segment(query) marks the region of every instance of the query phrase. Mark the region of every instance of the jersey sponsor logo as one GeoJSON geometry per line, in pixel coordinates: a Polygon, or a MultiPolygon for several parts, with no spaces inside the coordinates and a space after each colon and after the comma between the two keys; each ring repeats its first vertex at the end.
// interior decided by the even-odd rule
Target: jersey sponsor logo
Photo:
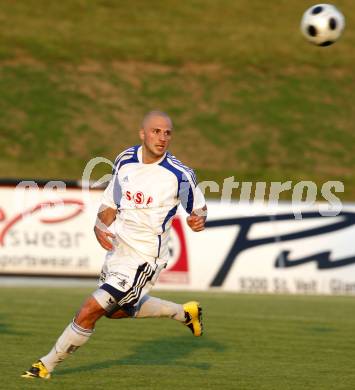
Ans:
{"type": "Polygon", "coordinates": [[[142,191],[133,192],[128,190],[126,191],[125,191],[124,195],[127,200],[130,201],[134,202],[134,204],[139,205],[143,205],[147,206],[153,203],[153,197],[149,195],[149,196],[144,194],[142,191]]]}
{"type": "Polygon", "coordinates": [[[144,203],[144,196],[143,192],[139,191],[137,192],[133,195],[133,199],[136,204],[140,204],[139,205],[144,203]]]}

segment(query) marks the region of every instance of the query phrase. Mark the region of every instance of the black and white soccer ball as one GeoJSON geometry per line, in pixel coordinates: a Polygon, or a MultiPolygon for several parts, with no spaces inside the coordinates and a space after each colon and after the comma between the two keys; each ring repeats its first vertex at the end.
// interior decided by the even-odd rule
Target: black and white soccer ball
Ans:
{"type": "Polygon", "coordinates": [[[303,15],[301,23],[301,32],[309,42],[319,46],[329,46],[339,39],[345,27],[345,20],[343,15],[335,6],[328,4],[318,4],[307,9],[303,15]]]}

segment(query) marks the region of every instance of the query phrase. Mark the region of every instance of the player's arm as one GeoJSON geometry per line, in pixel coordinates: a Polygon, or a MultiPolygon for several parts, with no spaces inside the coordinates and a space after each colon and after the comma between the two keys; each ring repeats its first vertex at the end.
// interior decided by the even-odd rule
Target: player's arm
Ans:
{"type": "Polygon", "coordinates": [[[207,208],[205,199],[203,194],[200,188],[196,184],[196,179],[194,173],[188,172],[185,174],[185,180],[180,186],[179,196],[183,206],[189,215],[186,219],[188,225],[194,232],[198,232],[204,230],[207,216],[207,208]]]}
{"type": "Polygon", "coordinates": [[[113,249],[112,239],[116,236],[109,231],[108,227],[112,224],[116,217],[118,210],[118,204],[120,200],[119,198],[115,199],[114,193],[121,193],[118,180],[115,179],[117,173],[114,168],[112,173],[112,177],[110,182],[106,188],[103,194],[100,208],[99,208],[95,225],[94,230],[96,237],[99,243],[104,249],[109,250],[113,249]]]}
{"type": "Polygon", "coordinates": [[[116,236],[107,229],[113,222],[116,218],[117,213],[117,209],[114,209],[106,205],[101,205],[97,215],[97,218],[94,229],[95,234],[98,241],[103,248],[107,250],[112,250],[113,248],[112,240],[110,240],[116,236]]]}
{"type": "Polygon", "coordinates": [[[205,204],[203,207],[199,209],[193,210],[186,220],[188,225],[194,232],[198,232],[204,230],[205,226],[205,222],[207,217],[207,207],[205,204]]]}

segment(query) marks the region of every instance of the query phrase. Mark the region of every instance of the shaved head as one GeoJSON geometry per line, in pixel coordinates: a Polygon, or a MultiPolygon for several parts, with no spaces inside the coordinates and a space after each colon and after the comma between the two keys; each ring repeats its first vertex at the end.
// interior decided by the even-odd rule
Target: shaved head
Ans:
{"type": "Polygon", "coordinates": [[[148,125],[148,124],[152,118],[158,117],[166,119],[170,124],[171,129],[173,128],[173,124],[171,119],[167,113],[161,111],[155,110],[148,112],[144,117],[141,126],[141,128],[146,129],[148,125]]]}
{"type": "Polygon", "coordinates": [[[143,163],[152,163],[157,161],[164,156],[170,143],[172,136],[173,126],[171,118],[164,112],[158,111],[150,111],[144,116],[139,134],[143,147],[142,149],[143,163]]]}

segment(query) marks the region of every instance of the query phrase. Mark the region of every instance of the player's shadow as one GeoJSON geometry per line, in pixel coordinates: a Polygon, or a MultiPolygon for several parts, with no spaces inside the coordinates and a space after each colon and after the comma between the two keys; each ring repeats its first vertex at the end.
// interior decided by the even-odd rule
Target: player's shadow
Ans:
{"type": "Polygon", "coordinates": [[[13,335],[18,336],[22,335],[26,335],[29,333],[17,331],[13,329],[13,327],[5,322],[2,322],[2,318],[0,316],[0,335],[13,335]]]}
{"type": "Polygon", "coordinates": [[[115,366],[121,366],[125,365],[130,366],[146,366],[159,365],[170,366],[191,367],[203,370],[208,370],[211,366],[209,363],[201,361],[192,363],[190,359],[186,364],[183,359],[193,352],[200,350],[209,349],[215,352],[221,352],[225,349],[224,345],[206,338],[193,338],[184,336],[178,337],[169,337],[158,339],[149,340],[137,345],[134,352],[130,355],[116,359],[107,360],[73,368],[65,368],[57,370],[56,375],[66,375],[71,373],[104,369],[115,366]]]}

